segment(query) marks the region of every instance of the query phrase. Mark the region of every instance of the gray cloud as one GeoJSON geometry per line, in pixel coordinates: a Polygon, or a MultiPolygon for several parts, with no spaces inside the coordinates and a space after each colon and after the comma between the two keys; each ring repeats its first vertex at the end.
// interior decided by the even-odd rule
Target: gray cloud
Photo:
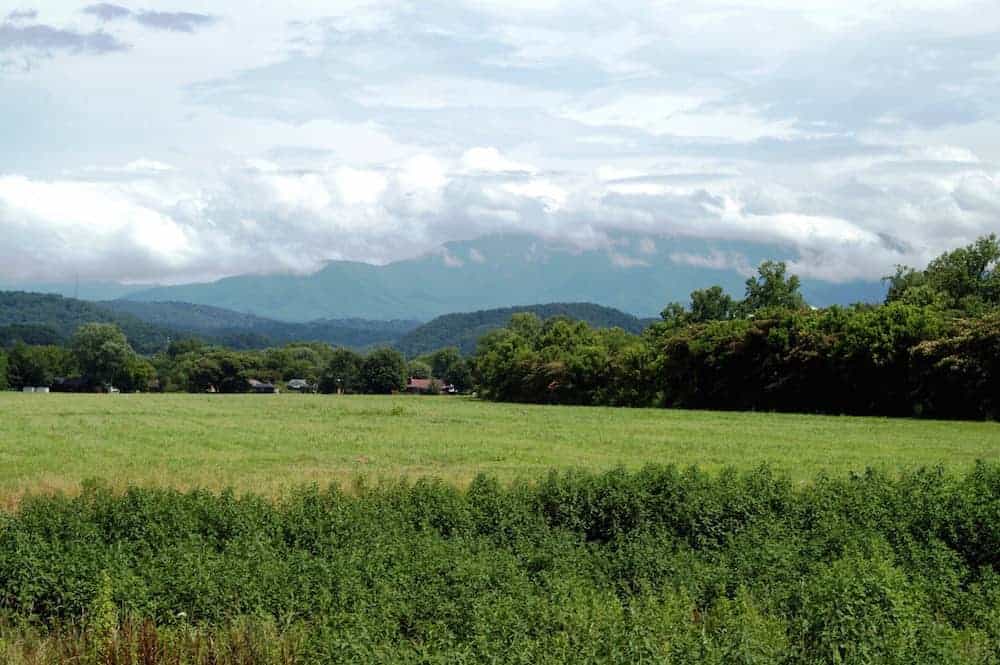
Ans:
{"type": "Polygon", "coordinates": [[[128,17],[132,12],[127,8],[118,5],[107,3],[98,3],[86,7],[82,12],[93,15],[103,21],[112,21],[128,17]]]}
{"type": "Polygon", "coordinates": [[[75,53],[90,53],[101,54],[129,50],[129,45],[110,34],[102,31],[84,32],[57,28],[43,24],[21,25],[8,22],[0,24],[0,50],[27,49],[48,53],[59,50],[75,53]]]}
{"type": "Polygon", "coordinates": [[[38,14],[37,10],[31,9],[26,9],[22,10],[14,10],[7,15],[7,20],[12,21],[33,20],[37,18],[38,14]]]}
{"type": "Polygon", "coordinates": [[[208,26],[218,21],[217,17],[209,15],[189,12],[173,12],[143,11],[134,16],[135,20],[146,27],[163,30],[191,33],[200,28],[208,26]]]}
{"type": "MultiPolygon", "coordinates": [[[[305,3],[290,23],[287,8],[275,2],[255,3],[253,12],[219,0],[228,30],[135,46],[133,67],[88,62],[88,75],[116,77],[83,105],[63,77],[0,76],[0,121],[16,128],[0,157],[0,196],[8,198],[0,232],[13,239],[1,270],[17,264],[19,252],[52,273],[77,246],[93,249],[93,276],[174,280],[230,274],[255,264],[295,270],[331,258],[382,261],[408,257],[442,242],[496,232],[524,233],[581,247],[601,246],[620,232],[778,245],[803,275],[823,279],[878,278],[898,262],[914,265],[996,228],[1000,196],[1000,4],[967,0],[899,0],[899,12],[856,0],[798,5],[787,0],[707,0],[703,3],[618,2],[613,6],[435,0],[406,4],[375,0],[361,8],[305,3]],[[169,161],[173,170],[112,167],[169,161]],[[163,67],[164,77],[149,77],[144,66],[163,67]],[[5,232],[30,217],[33,228],[5,232]],[[171,48],[192,56],[170,60],[171,48]]],[[[204,14],[155,12],[102,3],[83,10],[96,19],[192,34],[218,19],[204,14]]],[[[738,263],[735,255],[680,249],[686,263],[738,263]]],[[[23,45],[29,38],[6,27],[0,38],[23,45]]],[[[641,255],[618,248],[626,263],[641,255]]]]}

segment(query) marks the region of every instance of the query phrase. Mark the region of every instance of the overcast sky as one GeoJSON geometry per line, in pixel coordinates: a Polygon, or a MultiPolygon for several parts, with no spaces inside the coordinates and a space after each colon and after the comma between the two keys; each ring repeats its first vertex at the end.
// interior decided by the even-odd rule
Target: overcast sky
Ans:
{"type": "Polygon", "coordinates": [[[792,267],[803,276],[839,281],[882,276],[897,262],[922,266],[931,256],[1000,228],[1000,3],[956,0],[719,0],[668,2],[516,0],[512,2],[200,2],[96,4],[30,0],[0,19],[0,279],[101,279],[178,282],[249,272],[316,269],[329,258],[381,262],[418,255],[445,241],[516,230],[594,248],[620,233],[688,235],[784,244],[799,258],[792,267]]]}

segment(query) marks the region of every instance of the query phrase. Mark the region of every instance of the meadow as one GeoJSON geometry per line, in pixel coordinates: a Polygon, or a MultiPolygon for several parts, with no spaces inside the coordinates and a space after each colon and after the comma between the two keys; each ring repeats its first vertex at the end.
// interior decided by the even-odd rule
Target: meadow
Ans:
{"type": "Polygon", "coordinates": [[[501,404],[463,398],[284,395],[30,395],[0,394],[0,541],[0,662],[27,665],[63,663],[640,663],[906,663],[1000,663],[1000,427],[997,423],[501,404]]]}
{"type": "Polygon", "coordinates": [[[554,467],[601,471],[620,466],[633,470],[648,464],[696,465],[711,472],[729,466],[747,470],[764,464],[796,481],[810,481],[821,471],[838,475],[871,467],[889,472],[940,465],[957,470],[967,469],[977,460],[1000,460],[1000,423],[755,413],[500,404],[455,397],[280,395],[97,395],[0,393],[0,501],[9,507],[25,492],[77,491],[83,479],[100,479],[121,490],[128,485],[220,489],[229,487],[273,497],[299,484],[350,484],[357,476],[379,479],[434,477],[463,487],[481,472],[507,483],[518,479],[535,480],[554,467]]]}

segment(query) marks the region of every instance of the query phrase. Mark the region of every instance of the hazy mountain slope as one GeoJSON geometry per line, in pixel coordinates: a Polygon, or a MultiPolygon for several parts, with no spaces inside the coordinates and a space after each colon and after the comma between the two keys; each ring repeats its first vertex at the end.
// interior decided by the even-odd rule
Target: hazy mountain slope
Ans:
{"type": "Polygon", "coordinates": [[[180,302],[150,302],[115,300],[100,304],[116,312],[127,313],[150,323],[167,326],[236,348],[260,348],[298,341],[322,341],[330,344],[360,348],[393,343],[403,335],[420,325],[419,321],[392,320],[380,321],[357,319],[320,320],[301,323],[278,321],[216,307],[180,302]]]}
{"type": "Polygon", "coordinates": [[[176,337],[177,333],[167,328],[148,323],[128,313],[111,311],[97,304],[51,294],[0,291],[0,326],[25,326],[50,329],[58,335],[57,339],[44,340],[50,342],[68,340],[80,325],[93,322],[117,324],[125,333],[134,349],[142,353],[151,353],[165,348],[172,336],[176,337]]]}
{"type": "Polygon", "coordinates": [[[458,347],[465,355],[474,352],[479,338],[490,331],[505,326],[516,312],[531,312],[543,319],[558,316],[584,321],[593,326],[603,328],[618,327],[633,333],[640,333],[651,321],[643,320],[615,309],[589,303],[550,303],[443,315],[411,331],[397,342],[396,347],[409,356],[415,356],[442,348],[453,346],[458,347]]]}
{"type": "Polygon", "coordinates": [[[45,294],[55,294],[86,301],[100,301],[120,298],[138,290],[150,288],[149,286],[138,286],[105,281],[99,282],[90,281],[72,282],[22,282],[0,281],[0,291],[16,291],[45,294]]]}
{"type": "MultiPolygon", "coordinates": [[[[527,236],[506,235],[446,244],[436,253],[380,266],[351,262],[333,262],[312,275],[237,276],[210,283],[154,288],[130,294],[128,299],[146,301],[181,301],[220,307],[288,321],[307,321],[323,318],[408,319],[426,320],[447,313],[515,306],[525,302],[592,302],[641,316],[655,316],[669,300],[687,301],[692,290],[718,284],[736,296],[742,296],[746,274],[764,258],[794,259],[787,248],[731,242],[632,236],[622,237],[612,251],[606,248],[581,251],[527,236]]],[[[802,289],[812,305],[823,305],[878,299],[884,291],[880,284],[868,282],[845,284],[805,281],[802,289]]]]}

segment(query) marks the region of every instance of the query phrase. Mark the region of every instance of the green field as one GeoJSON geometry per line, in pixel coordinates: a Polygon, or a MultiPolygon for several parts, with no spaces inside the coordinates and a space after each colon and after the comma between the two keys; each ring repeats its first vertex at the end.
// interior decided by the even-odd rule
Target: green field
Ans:
{"type": "Polygon", "coordinates": [[[0,393],[0,497],[8,506],[25,491],[76,490],[83,479],[102,478],[119,488],[130,484],[220,488],[228,486],[273,495],[290,485],[349,481],[360,475],[375,478],[433,476],[464,484],[482,471],[506,481],[518,478],[535,479],[555,466],[596,470],[661,463],[716,469],[729,465],[745,469],[766,463],[798,480],[812,480],[820,470],[840,473],[872,466],[889,470],[941,464],[958,469],[970,466],[976,459],[1000,460],[1000,424],[989,422],[953,422],[776,414],[538,406],[487,403],[465,398],[389,396],[35,395],[0,393]]]}

